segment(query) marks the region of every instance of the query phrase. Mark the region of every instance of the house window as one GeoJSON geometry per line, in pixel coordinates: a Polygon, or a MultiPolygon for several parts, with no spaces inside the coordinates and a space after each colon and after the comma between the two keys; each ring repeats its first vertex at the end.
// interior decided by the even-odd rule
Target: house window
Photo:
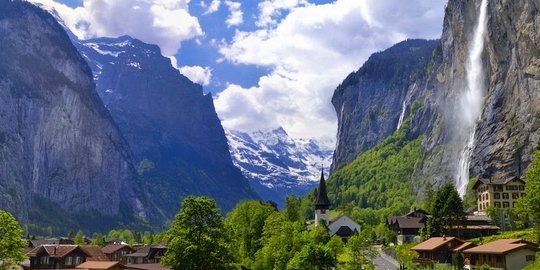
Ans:
{"type": "Polygon", "coordinates": [[[494,199],[500,199],[500,193],[494,193],[494,199]]]}
{"type": "Polygon", "coordinates": [[[535,255],[526,255],[526,260],[527,262],[534,261],[535,261],[535,255]]]}
{"type": "Polygon", "coordinates": [[[516,202],[513,202],[512,205],[513,208],[516,208],[516,202]]]}
{"type": "Polygon", "coordinates": [[[503,208],[509,208],[509,202],[503,202],[503,208]]]}
{"type": "Polygon", "coordinates": [[[65,258],[65,265],[72,265],[73,263],[73,257],[69,256],[65,258]]]}
{"type": "Polygon", "coordinates": [[[504,193],[502,194],[503,198],[504,199],[509,199],[509,193],[504,193]]]}
{"type": "Polygon", "coordinates": [[[48,265],[49,263],[49,256],[41,256],[40,259],[40,265],[48,265]]]}
{"type": "Polygon", "coordinates": [[[486,194],[486,200],[489,200],[489,194],[490,193],[486,194]]]}
{"type": "Polygon", "coordinates": [[[522,191],[524,190],[525,186],[521,185],[523,186],[519,186],[519,190],[522,191]]]}
{"type": "Polygon", "coordinates": [[[499,202],[495,202],[494,205],[496,208],[501,208],[501,203],[499,202]]]}
{"type": "Polygon", "coordinates": [[[519,193],[512,193],[512,199],[518,199],[519,197],[519,193]]]}

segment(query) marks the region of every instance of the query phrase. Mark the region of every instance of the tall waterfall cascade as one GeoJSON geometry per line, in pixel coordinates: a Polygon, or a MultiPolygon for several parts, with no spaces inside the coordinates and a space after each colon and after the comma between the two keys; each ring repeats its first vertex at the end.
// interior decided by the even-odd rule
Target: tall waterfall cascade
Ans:
{"type": "Polygon", "coordinates": [[[484,79],[485,77],[482,60],[482,53],[484,49],[484,37],[487,26],[487,0],[482,0],[478,19],[478,23],[475,29],[474,36],[469,48],[469,52],[466,70],[466,78],[467,86],[461,95],[460,104],[460,111],[462,119],[462,130],[465,139],[463,148],[460,154],[459,161],[457,165],[455,180],[456,186],[461,197],[465,195],[469,179],[469,168],[472,151],[474,147],[476,124],[481,115],[484,89],[484,79]]]}

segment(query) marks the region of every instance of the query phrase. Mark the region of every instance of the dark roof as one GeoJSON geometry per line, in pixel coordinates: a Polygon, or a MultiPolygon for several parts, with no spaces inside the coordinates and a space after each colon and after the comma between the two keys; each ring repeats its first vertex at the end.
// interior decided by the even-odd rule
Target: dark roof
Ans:
{"type": "Polygon", "coordinates": [[[407,217],[397,217],[396,220],[400,228],[416,228],[420,229],[425,227],[425,225],[423,222],[422,224],[423,218],[411,217],[405,216],[407,217]]]}
{"type": "Polygon", "coordinates": [[[428,215],[430,214],[426,211],[422,209],[415,209],[415,210],[410,212],[405,215],[406,216],[412,217],[416,217],[417,214],[420,213],[427,216],[428,215]]]}
{"type": "Polygon", "coordinates": [[[165,245],[161,244],[157,245],[150,245],[144,246],[137,250],[133,253],[124,255],[122,256],[131,257],[145,257],[150,255],[152,249],[167,249],[167,247],[165,245]]]}
{"type": "Polygon", "coordinates": [[[52,238],[48,239],[41,239],[29,240],[30,243],[29,243],[32,248],[38,247],[44,245],[62,245],[69,244],[73,245],[74,243],[74,241],[67,238],[52,238]]]}
{"type": "Polygon", "coordinates": [[[108,257],[105,254],[99,246],[91,245],[87,245],[85,246],[81,246],[81,248],[84,252],[88,254],[89,256],[87,259],[87,261],[109,261],[108,257]]]}
{"type": "Polygon", "coordinates": [[[324,176],[324,171],[321,171],[321,176],[318,191],[316,197],[315,204],[315,208],[318,209],[328,209],[331,204],[329,199],[328,199],[325,181],[324,176]]]}
{"type": "Polygon", "coordinates": [[[35,248],[26,254],[30,257],[35,257],[42,253],[43,252],[47,253],[50,257],[54,257],[61,258],[78,249],[80,250],[88,256],[91,256],[87,252],[76,245],[44,245],[35,248]]]}
{"type": "Polygon", "coordinates": [[[480,184],[493,185],[503,185],[513,180],[518,180],[522,182],[523,183],[525,183],[525,181],[518,177],[513,176],[515,177],[505,178],[485,179],[486,178],[478,179],[472,188],[476,190],[480,184]]]}
{"type": "Polygon", "coordinates": [[[349,237],[358,232],[351,230],[351,228],[347,226],[342,226],[335,232],[337,233],[333,234],[342,237],[349,237]]]}
{"type": "Polygon", "coordinates": [[[110,244],[102,248],[103,253],[107,254],[111,254],[120,250],[126,247],[130,249],[132,251],[134,251],[135,250],[127,245],[119,244],[110,244]]]}

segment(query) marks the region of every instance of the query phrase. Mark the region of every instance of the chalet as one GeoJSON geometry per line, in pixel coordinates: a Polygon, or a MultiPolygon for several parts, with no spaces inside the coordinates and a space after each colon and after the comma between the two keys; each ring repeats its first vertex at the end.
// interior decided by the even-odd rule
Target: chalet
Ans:
{"type": "Polygon", "coordinates": [[[354,234],[359,233],[361,228],[359,224],[354,221],[350,218],[344,215],[339,216],[334,219],[329,220],[329,208],[331,204],[328,198],[326,188],[324,176],[324,172],[321,172],[321,176],[318,191],[317,189],[316,199],[314,203],[315,209],[315,226],[319,226],[320,224],[324,224],[329,230],[330,237],[336,235],[340,237],[344,241],[345,241],[354,234]]]}
{"type": "Polygon", "coordinates": [[[480,179],[474,184],[473,189],[476,191],[478,211],[483,212],[489,207],[493,206],[496,208],[515,208],[517,199],[521,197],[525,196],[525,181],[517,177],[511,177],[513,178],[501,179],[480,179]]]}
{"type": "Polygon", "coordinates": [[[419,254],[418,258],[413,260],[413,262],[423,267],[430,266],[437,263],[448,264],[452,263],[452,255],[456,252],[461,252],[466,249],[475,246],[473,243],[467,242],[458,238],[454,237],[433,237],[411,248],[419,254]]]}
{"type": "Polygon", "coordinates": [[[159,263],[161,259],[164,255],[167,249],[167,247],[161,244],[159,245],[153,245],[145,246],[137,250],[133,253],[124,255],[127,264],[150,264],[159,263]]]}
{"type": "Polygon", "coordinates": [[[108,261],[87,261],[75,267],[76,269],[85,270],[122,270],[126,268],[125,266],[118,262],[108,261]]]}
{"type": "Polygon", "coordinates": [[[429,214],[425,211],[421,209],[415,209],[415,210],[406,214],[402,216],[391,216],[387,218],[387,227],[394,232],[397,236],[397,244],[401,244],[413,242],[415,238],[419,236],[422,229],[425,228],[427,220],[429,214]]]}
{"type": "Polygon", "coordinates": [[[464,223],[460,225],[453,226],[453,231],[457,232],[458,236],[464,239],[468,239],[489,236],[493,235],[498,233],[500,229],[498,226],[491,224],[491,218],[485,215],[467,215],[464,223]]]}
{"type": "Polygon", "coordinates": [[[29,252],[27,254],[30,260],[30,269],[71,269],[86,261],[90,255],[83,249],[79,246],[75,245],[42,245],[33,249],[29,252]]]}
{"type": "Polygon", "coordinates": [[[127,264],[127,257],[123,256],[125,255],[134,253],[135,251],[134,249],[127,245],[121,244],[111,244],[102,248],[102,252],[107,256],[110,261],[116,261],[120,262],[124,264],[127,264]]]}
{"type": "Polygon", "coordinates": [[[487,264],[495,270],[516,270],[521,269],[530,264],[534,263],[536,254],[540,250],[536,244],[519,239],[501,239],[482,245],[464,250],[463,254],[467,257],[469,264],[465,266],[469,269],[474,269],[472,267],[487,264]]]}

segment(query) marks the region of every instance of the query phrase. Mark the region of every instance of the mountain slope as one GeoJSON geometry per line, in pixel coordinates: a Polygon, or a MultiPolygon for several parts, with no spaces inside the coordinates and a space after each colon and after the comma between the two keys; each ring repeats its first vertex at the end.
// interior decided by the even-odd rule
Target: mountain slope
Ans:
{"type": "Polygon", "coordinates": [[[408,40],[399,43],[384,51],[373,54],[358,71],[352,73],[338,86],[333,95],[332,102],[338,117],[338,130],[336,150],[333,157],[332,169],[338,168],[354,160],[360,154],[376,145],[395,131],[401,123],[412,105],[414,89],[418,88],[424,76],[433,51],[438,42],[423,40],[408,40]]]}
{"type": "MultiPolygon", "coordinates": [[[[375,143],[388,136],[389,127],[395,126],[399,114],[411,120],[408,137],[412,139],[422,135],[422,160],[409,179],[414,183],[414,193],[425,180],[437,184],[448,181],[460,182],[460,176],[465,178],[461,184],[465,186],[469,178],[506,178],[514,176],[522,176],[540,139],[540,81],[540,19],[539,15],[540,1],[485,1],[485,31],[481,31],[481,1],[450,0],[446,8],[442,37],[435,47],[428,62],[421,60],[418,67],[425,69],[425,74],[406,90],[386,92],[385,98],[369,99],[370,85],[362,84],[362,79],[354,80],[347,79],[336,91],[334,97],[344,102],[334,102],[338,115],[340,131],[333,168],[339,168],[370,147],[370,142],[375,143]],[[370,108],[388,108],[389,104],[394,108],[375,114],[372,121],[356,121],[370,112],[370,108]],[[481,96],[476,103],[468,103],[472,80],[481,96]],[[398,113],[399,104],[405,104],[405,114],[398,113]],[[477,110],[479,117],[470,113],[477,110]],[[352,94],[347,95],[348,89],[353,90],[352,94]],[[472,128],[467,127],[467,122],[472,123],[472,128]]],[[[400,80],[406,80],[411,77],[406,72],[400,80]]]]}
{"type": "Polygon", "coordinates": [[[314,140],[291,139],[282,127],[271,131],[242,132],[229,130],[226,131],[234,164],[242,170],[252,186],[264,200],[272,200],[283,207],[286,195],[294,195],[301,196],[318,184],[318,178],[322,166],[328,162],[332,154],[332,148],[314,140]]]}
{"type": "Polygon", "coordinates": [[[192,82],[171,65],[170,59],[162,56],[158,46],[147,44],[127,36],[116,38],[102,38],[78,42],[77,46],[92,68],[99,95],[120,128],[134,154],[139,173],[142,177],[153,201],[165,217],[172,218],[178,209],[181,199],[190,194],[210,196],[215,199],[225,212],[242,200],[258,198],[240,171],[232,163],[224,131],[215,111],[211,94],[203,94],[202,87],[192,82]]]}
{"type": "MultiPolygon", "coordinates": [[[[23,222],[40,223],[56,215],[52,211],[42,211],[44,207],[55,208],[57,213],[63,211],[70,215],[82,217],[86,214],[106,217],[110,226],[117,222],[127,222],[136,215],[143,217],[147,214],[146,202],[140,188],[131,159],[130,151],[95,90],[90,69],[77,51],[60,25],[46,12],[28,3],[19,1],[1,1],[0,6],[0,113],[0,207],[14,213],[23,222]]],[[[63,220],[78,221],[66,215],[62,220],[54,220],[52,225],[97,229],[92,222],[63,224],[63,220]]]]}

